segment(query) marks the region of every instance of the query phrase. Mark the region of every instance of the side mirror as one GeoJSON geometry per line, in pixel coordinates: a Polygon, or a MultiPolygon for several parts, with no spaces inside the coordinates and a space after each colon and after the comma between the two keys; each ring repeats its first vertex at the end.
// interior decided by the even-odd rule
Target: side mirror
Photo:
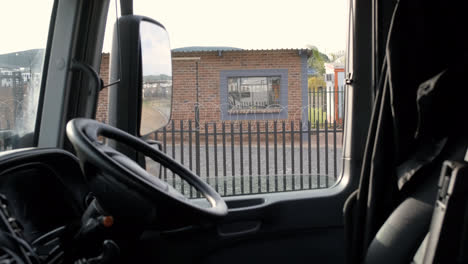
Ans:
{"type": "Polygon", "coordinates": [[[140,135],[145,135],[166,126],[170,119],[172,102],[172,64],[171,53],[168,34],[162,25],[154,21],[146,20],[140,21],[140,37],[142,61],[142,78],[143,82],[142,86],[141,101],[140,135]]]}
{"type": "MultiPolygon", "coordinates": [[[[110,74],[112,80],[116,80],[115,85],[109,88],[109,109],[108,116],[109,124],[136,136],[144,136],[167,125],[170,119],[172,103],[172,61],[168,35],[163,25],[152,19],[143,16],[127,15],[119,18],[114,28],[113,49],[112,47],[110,74]]],[[[124,146],[119,150],[125,153],[124,146]]],[[[129,156],[134,155],[128,152],[129,156]]]]}

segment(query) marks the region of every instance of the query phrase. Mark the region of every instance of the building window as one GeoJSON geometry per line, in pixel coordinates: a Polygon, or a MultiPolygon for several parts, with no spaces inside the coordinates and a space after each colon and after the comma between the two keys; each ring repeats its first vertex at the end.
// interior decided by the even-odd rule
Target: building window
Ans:
{"type": "Polygon", "coordinates": [[[250,69],[248,70],[224,70],[220,71],[220,98],[221,120],[247,120],[270,119],[286,119],[288,116],[288,69],[250,69]]]}
{"type": "Polygon", "coordinates": [[[252,110],[263,109],[280,108],[280,84],[281,76],[269,76],[267,77],[228,77],[228,96],[229,110],[252,110]]]}

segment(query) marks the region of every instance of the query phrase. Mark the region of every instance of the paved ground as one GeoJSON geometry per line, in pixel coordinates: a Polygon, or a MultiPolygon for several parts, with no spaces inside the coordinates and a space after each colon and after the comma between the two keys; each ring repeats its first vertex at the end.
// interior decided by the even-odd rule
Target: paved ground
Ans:
{"type": "MultiPolygon", "coordinates": [[[[286,191],[305,189],[325,188],[334,184],[336,177],[340,175],[342,164],[342,148],[336,148],[336,159],[333,147],[328,148],[320,147],[318,153],[316,147],[311,147],[310,151],[304,144],[301,158],[299,146],[295,146],[293,152],[290,147],[285,147],[283,156],[283,146],[277,146],[277,155],[275,164],[274,146],[270,146],[268,153],[263,145],[259,148],[252,146],[251,157],[247,146],[233,146],[226,146],[225,156],[223,159],[223,148],[210,146],[207,151],[204,145],[200,150],[200,175],[224,196],[252,193],[286,191]],[[309,152],[311,162],[309,164],[309,152]],[[325,158],[328,152],[328,159],[325,158]]],[[[181,184],[180,178],[168,170],[161,176],[182,192],[190,195],[190,191],[186,184],[181,184]]],[[[178,161],[182,160],[180,145],[175,145],[173,154],[172,145],[167,145],[167,153],[178,161]]],[[[184,163],[189,167],[190,156],[188,147],[184,146],[183,157],[184,163]]],[[[192,171],[196,172],[196,163],[195,150],[192,148],[192,171]]],[[[154,172],[154,163],[149,162],[149,168],[154,172]]]]}

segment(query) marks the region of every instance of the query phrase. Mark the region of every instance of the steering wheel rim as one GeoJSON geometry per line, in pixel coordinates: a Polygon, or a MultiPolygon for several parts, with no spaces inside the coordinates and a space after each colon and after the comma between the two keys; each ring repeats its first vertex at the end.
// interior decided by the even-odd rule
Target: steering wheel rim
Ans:
{"type": "Polygon", "coordinates": [[[210,216],[219,217],[227,215],[227,206],[225,202],[215,190],[198,176],[181,164],[173,159],[169,156],[140,139],[112,126],[98,122],[91,119],[77,118],[68,122],[66,129],[67,135],[79,157],[82,167],[86,175],[88,167],[99,168],[107,173],[98,176],[105,177],[113,177],[110,181],[116,180],[124,185],[128,188],[135,191],[146,197],[145,198],[154,201],[159,201],[163,198],[167,198],[199,213],[210,216]],[[167,183],[148,173],[135,162],[123,154],[99,141],[99,136],[101,136],[118,141],[139,152],[159,163],[178,175],[203,195],[212,207],[207,208],[196,205],[167,183]]]}

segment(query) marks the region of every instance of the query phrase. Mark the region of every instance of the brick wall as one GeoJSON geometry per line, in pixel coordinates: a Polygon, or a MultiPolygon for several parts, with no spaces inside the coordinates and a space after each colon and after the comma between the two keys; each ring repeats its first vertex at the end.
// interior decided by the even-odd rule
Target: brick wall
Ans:
{"type": "Polygon", "coordinates": [[[15,95],[15,88],[12,86],[2,86],[0,83],[0,99],[1,97],[0,106],[0,130],[7,130],[15,128],[15,99],[14,101],[15,95]]]}
{"type": "MultiPolygon", "coordinates": [[[[96,120],[102,122],[107,123],[108,101],[108,88],[104,88],[99,94],[99,96],[96,114],[96,120]]],[[[109,83],[109,53],[103,53],[101,58],[100,73],[101,79],[102,77],[105,86],[109,83]]]]}
{"type": "MultiPolygon", "coordinates": [[[[287,92],[288,97],[287,104],[287,115],[282,120],[294,121],[299,126],[300,122],[296,122],[302,120],[302,109],[303,105],[302,96],[302,78],[303,62],[302,57],[297,50],[253,50],[251,51],[223,51],[220,55],[217,51],[209,52],[173,52],[173,105],[172,118],[177,124],[182,120],[194,120],[195,116],[196,94],[196,83],[197,79],[196,68],[196,64],[198,61],[198,70],[200,117],[200,123],[202,128],[205,122],[218,122],[223,119],[228,123],[233,121],[227,121],[233,119],[237,122],[248,122],[241,115],[234,118],[228,118],[222,116],[222,112],[220,106],[224,101],[220,96],[220,92],[222,88],[220,85],[220,71],[284,69],[288,71],[287,92]],[[195,58],[201,58],[196,61],[195,58]]],[[[257,113],[257,119],[263,119],[257,113]]]]}
{"type": "MultiPolygon", "coordinates": [[[[223,119],[221,115],[220,76],[220,71],[249,70],[287,69],[288,73],[287,90],[287,117],[279,120],[288,120],[287,124],[293,121],[299,126],[302,119],[302,112],[303,104],[302,100],[303,60],[298,50],[255,50],[251,51],[225,51],[220,54],[216,51],[212,52],[176,52],[172,53],[173,59],[173,101],[172,118],[178,125],[181,120],[195,120],[196,90],[197,77],[196,72],[196,62],[198,62],[198,69],[200,125],[203,129],[204,123],[218,122],[223,119]],[[200,58],[200,60],[188,59],[190,58],[200,58]]],[[[107,122],[108,91],[107,87],[100,92],[96,117],[97,121],[107,122]]],[[[100,74],[105,84],[109,83],[109,53],[102,53],[100,74]]],[[[239,117],[237,121],[248,122],[239,117]]],[[[257,115],[258,119],[262,119],[261,115],[257,115]]],[[[225,121],[229,123],[233,121],[225,121]]]]}

